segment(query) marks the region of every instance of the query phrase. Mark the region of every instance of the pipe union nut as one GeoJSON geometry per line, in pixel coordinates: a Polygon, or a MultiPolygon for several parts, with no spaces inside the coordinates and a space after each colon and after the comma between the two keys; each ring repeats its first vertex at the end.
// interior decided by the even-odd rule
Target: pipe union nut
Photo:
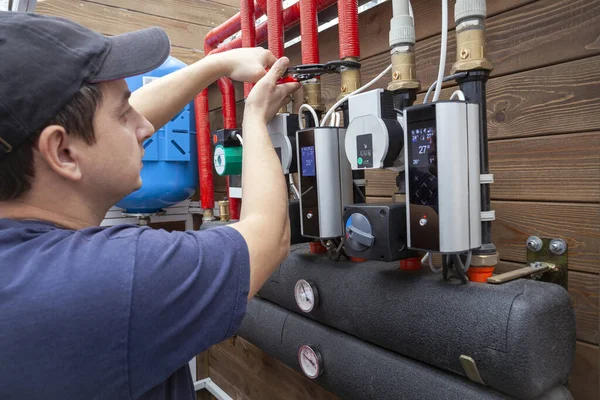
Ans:
{"type": "Polygon", "coordinates": [[[481,18],[486,18],[486,0],[457,0],[455,7],[455,23],[463,19],[476,17],[481,18]]]}

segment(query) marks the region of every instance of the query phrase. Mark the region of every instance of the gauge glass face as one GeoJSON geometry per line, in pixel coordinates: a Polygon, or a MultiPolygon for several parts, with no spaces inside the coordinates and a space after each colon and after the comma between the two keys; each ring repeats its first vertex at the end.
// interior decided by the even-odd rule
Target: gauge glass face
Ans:
{"type": "Polygon", "coordinates": [[[214,164],[216,172],[220,175],[224,174],[225,168],[225,155],[223,147],[219,146],[218,145],[215,149],[214,154],[214,164]]]}
{"type": "Polygon", "coordinates": [[[321,367],[319,358],[316,352],[309,346],[305,345],[300,348],[298,355],[301,368],[304,374],[309,378],[313,379],[319,376],[321,367]]]}
{"type": "Polygon", "coordinates": [[[304,280],[300,280],[296,283],[295,290],[295,299],[298,306],[303,312],[309,312],[313,310],[315,306],[316,301],[315,292],[309,282],[304,280]]]}

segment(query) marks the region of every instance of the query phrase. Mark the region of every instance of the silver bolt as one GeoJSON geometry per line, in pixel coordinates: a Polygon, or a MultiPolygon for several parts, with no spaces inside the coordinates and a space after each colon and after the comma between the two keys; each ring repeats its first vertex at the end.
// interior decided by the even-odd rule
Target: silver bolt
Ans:
{"type": "Polygon", "coordinates": [[[532,236],[527,239],[527,247],[530,251],[537,252],[541,249],[543,244],[541,239],[536,236],[532,236]]]}
{"type": "Polygon", "coordinates": [[[550,250],[552,253],[557,255],[561,255],[566,251],[567,245],[565,241],[561,239],[555,239],[550,242],[549,246],[550,250]]]}

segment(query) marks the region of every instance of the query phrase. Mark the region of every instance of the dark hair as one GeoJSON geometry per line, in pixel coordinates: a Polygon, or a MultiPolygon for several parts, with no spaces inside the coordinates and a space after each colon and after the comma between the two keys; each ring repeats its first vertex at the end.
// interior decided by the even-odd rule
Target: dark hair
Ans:
{"type": "Polygon", "coordinates": [[[59,125],[65,128],[68,134],[81,139],[91,146],[96,140],[93,125],[94,115],[102,99],[101,88],[93,83],[82,87],[69,103],[62,108],[55,117],[46,123],[44,127],[34,134],[27,140],[4,157],[0,162],[0,201],[14,200],[20,197],[30,190],[32,181],[35,176],[34,150],[38,143],[39,136],[45,127],[52,125],[59,125]]]}

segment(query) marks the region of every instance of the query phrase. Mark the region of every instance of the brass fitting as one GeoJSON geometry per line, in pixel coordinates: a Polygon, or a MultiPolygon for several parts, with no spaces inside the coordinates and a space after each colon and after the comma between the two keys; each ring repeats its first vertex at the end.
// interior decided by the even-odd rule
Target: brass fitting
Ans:
{"type": "Polygon", "coordinates": [[[499,262],[499,256],[498,252],[493,254],[485,255],[472,255],[471,262],[471,266],[476,267],[491,267],[496,266],[499,262]]]}
{"type": "Polygon", "coordinates": [[[321,91],[321,84],[320,80],[314,79],[303,83],[303,100],[304,104],[307,104],[314,108],[316,111],[325,112],[326,108],[322,98],[321,91]]]}
{"type": "Polygon", "coordinates": [[[403,50],[394,51],[391,56],[392,66],[392,76],[393,80],[388,85],[387,90],[393,91],[401,89],[408,90],[420,90],[421,86],[420,82],[416,79],[416,67],[414,50],[412,46],[405,46],[403,50]]]}
{"type": "Polygon", "coordinates": [[[213,221],[217,218],[214,217],[214,213],[212,208],[208,208],[203,210],[203,216],[202,220],[205,221],[213,221]]]}
{"type": "Polygon", "coordinates": [[[220,220],[223,221],[229,221],[230,210],[229,206],[229,202],[228,200],[218,201],[219,207],[219,212],[220,220]]]}
{"type": "MultiPolygon", "coordinates": [[[[336,100],[339,100],[361,87],[361,78],[360,69],[356,68],[343,68],[340,73],[341,77],[341,81],[340,94],[336,100]]],[[[359,61],[355,58],[348,58],[344,60],[355,61],[359,61]]]]}
{"type": "Polygon", "coordinates": [[[487,48],[485,34],[485,28],[482,21],[474,20],[459,24],[457,31],[457,57],[452,69],[452,74],[463,71],[478,70],[486,70],[491,71],[493,67],[492,63],[487,58],[487,48]]]}

